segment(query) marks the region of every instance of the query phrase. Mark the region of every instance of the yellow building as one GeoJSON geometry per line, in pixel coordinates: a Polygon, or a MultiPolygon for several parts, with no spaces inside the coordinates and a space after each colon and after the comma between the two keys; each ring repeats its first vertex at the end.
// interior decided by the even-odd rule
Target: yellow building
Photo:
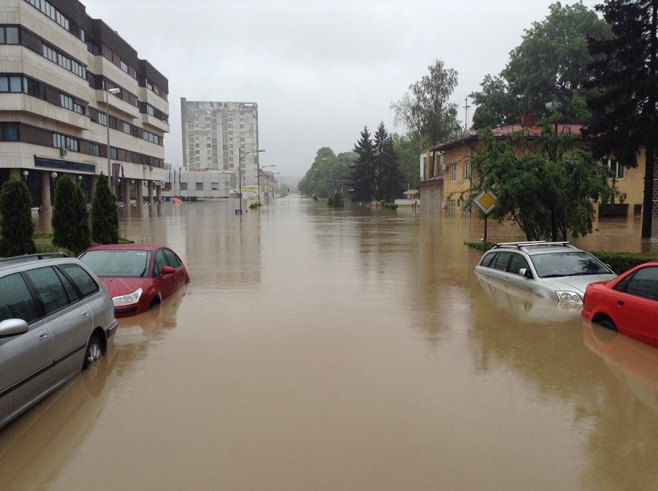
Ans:
{"type": "MultiPolygon", "coordinates": [[[[424,213],[469,216],[473,210],[473,205],[469,206],[466,200],[472,179],[471,160],[478,152],[479,142],[477,133],[472,132],[449,141],[437,145],[423,152],[421,156],[421,178],[420,191],[422,207],[424,213]]],[[[615,190],[614,203],[601,204],[597,211],[600,216],[638,216],[642,213],[644,169],[644,155],[640,155],[638,168],[628,168],[613,159],[605,160],[602,164],[610,168],[614,176],[609,182],[615,190]]],[[[504,138],[521,131],[530,137],[540,135],[543,127],[536,125],[536,120],[524,118],[521,124],[507,125],[492,130],[496,137],[504,138]]],[[[567,124],[558,124],[555,129],[561,133],[579,135],[583,125],[567,124]]]]}

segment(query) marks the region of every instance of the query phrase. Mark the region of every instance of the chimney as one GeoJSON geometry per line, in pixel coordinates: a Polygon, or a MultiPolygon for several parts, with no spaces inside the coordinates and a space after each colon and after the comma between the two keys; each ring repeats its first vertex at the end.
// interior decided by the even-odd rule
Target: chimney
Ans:
{"type": "Polygon", "coordinates": [[[538,117],[536,115],[529,113],[523,113],[521,117],[521,123],[522,127],[529,127],[536,126],[538,121],[538,117]]]}

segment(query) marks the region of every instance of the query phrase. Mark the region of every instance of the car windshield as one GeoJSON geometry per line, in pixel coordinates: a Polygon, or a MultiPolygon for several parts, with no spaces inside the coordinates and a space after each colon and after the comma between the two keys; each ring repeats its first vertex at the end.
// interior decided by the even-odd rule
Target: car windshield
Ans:
{"type": "Polygon", "coordinates": [[[539,277],[545,278],[570,276],[608,274],[612,272],[607,267],[596,258],[585,252],[553,252],[555,253],[539,254],[530,256],[539,277]]]}
{"type": "Polygon", "coordinates": [[[99,276],[126,277],[147,277],[150,253],[151,252],[138,250],[94,250],[86,252],[79,258],[91,268],[94,273],[99,276]]]}

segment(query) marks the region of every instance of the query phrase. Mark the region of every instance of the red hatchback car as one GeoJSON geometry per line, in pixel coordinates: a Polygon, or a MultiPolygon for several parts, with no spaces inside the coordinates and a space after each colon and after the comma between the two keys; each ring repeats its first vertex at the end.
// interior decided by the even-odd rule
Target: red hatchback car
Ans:
{"type": "Polygon", "coordinates": [[[614,279],[607,282],[599,282],[588,284],[583,301],[582,316],[588,320],[654,346],[658,346],[658,262],[650,262],[636,266],[614,279]]]}
{"type": "Polygon", "coordinates": [[[92,247],[81,253],[78,257],[84,263],[97,275],[107,288],[113,301],[116,317],[132,315],[144,312],[159,304],[173,293],[190,282],[189,276],[181,259],[167,246],[155,244],[111,244],[92,247]]]}

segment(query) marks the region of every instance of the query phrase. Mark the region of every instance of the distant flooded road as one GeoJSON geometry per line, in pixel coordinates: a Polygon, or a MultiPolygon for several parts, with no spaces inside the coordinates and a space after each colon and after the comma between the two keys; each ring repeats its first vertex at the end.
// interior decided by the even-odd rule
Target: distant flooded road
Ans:
{"type": "MultiPolygon", "coordinates": [[[[658,350],[581,322],[578,310],[558,308],[481,285],[472,270],[481,253],[464,246],[463,241],[482,238],[482,224],[465,219],[366,209],[332,210],[321,204],[293,195],[239,217],[234,214],[235,202],[225,201],[145,206],[144,217],[122,209],[121,234],[137,242],[165,242],[180,254],[192,276],[187,291],[146,314],[121,320],[114,349],[95,366],[0,432],[0,489],[7,490],[440,490],[589,490],[658,489],[658,350]]],[[[598,232],[578,243],[590,249],[654,250],[656,243],[639,241],[639,223],[597,223],[598,232]]],[[[522,238],[516,231],[489,223],[489,241],[508,241],[522,238]]]]}

